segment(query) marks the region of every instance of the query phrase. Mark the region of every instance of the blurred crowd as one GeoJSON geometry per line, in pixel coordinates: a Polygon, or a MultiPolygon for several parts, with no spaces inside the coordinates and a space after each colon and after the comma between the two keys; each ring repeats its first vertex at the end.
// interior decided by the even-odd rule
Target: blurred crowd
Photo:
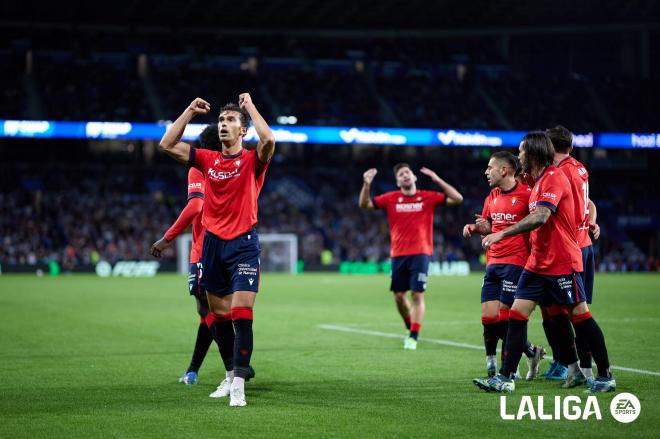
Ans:
{"type": "MultiPolygon", "coordinates": [[[[460,190],[466,199],[460,207],[438,207],[434,228],[434,261],[468,261],[474,266],[482,265],[484,261],[479,239],[464,240],[461,236],[462,227],[481,211],[483,199],[489,190],[482,172],[491,150],[444,150],[343,146],[315,162],[328,147],[321,145],[280,145],[268,174],[259,203],[259,233],[295,233],[299,240],[299,258],[308,267],[351,261],[386,261],[389,256],[389,233],[385,212],[359,210],[357,200],[362,181],[362,172],[370,166],[380,169],[372,189],[373,195],[396,189],[391,165],[400,161],[408,161],[419,176],[419,189],[435,189],[428,179],[417,172],[420,166],[428,166],[460,190]]],[[[38,165],[22,163],[2,168],[0,202],[0,265],[35,264],[55,260],[67,271],[102,261],[149,259],[149,246],[162,235],[185,205],[186,170],[159,153],[150,164],[133,162],[139,153],[139,148],[131,153],[124,151],[119,155],[133,158],[130,162],[114,163],[110,153],[96,157],[89,156],[86,166],[56,163],[38,165]]],[[[634,173],[614,186],[598,185],[609,180],[610,173],[621,174],[621,170],[598,170],[598,162],[594,160],[592,197],[599,207],[599,220],[603,233],[596,245],[597,264],[601,271],[637,271],[658,270],[660,262],[647,253],[655,241],[654,223],[660,216],[657,206],[658,188],[649,187],[643,196],[635,193],[641,174],[634,173]]],[[[165,254],[166,260],[174,261],[174,250],[165,254]]]]}

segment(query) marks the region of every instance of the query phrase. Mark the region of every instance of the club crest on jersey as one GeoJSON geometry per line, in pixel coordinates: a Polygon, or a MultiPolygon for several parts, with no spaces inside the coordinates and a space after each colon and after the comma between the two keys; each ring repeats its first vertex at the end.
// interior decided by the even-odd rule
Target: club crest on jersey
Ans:
{"type": "Polygon", "coordinates": [[[399,197],[397,202],[399,203],[403,202],[403,198],[401,197],[399,197]]]}
{"type": "Polygon", "coordinates": [[[215,159],[214,164],[214,166],[217,166],[220,162],[220,160],[219,159],[215,159]]]}
{"type": "Polygon", "coordinates": [[[514,205],[517,203],[517,197],[512,197],[511,200],[511,204],[514,205]]]}
{"type": "Polygon", "coordinates": [[[422,197],[420,196],[418,196],[416,200],[418,201],[418,202],[422,200],[422,197]]]}
{"type": "Polygon", "coordinates": [[[236,167],[239,167],[241,162],[240,160],[236,160],[235,163],[236,167]]]}

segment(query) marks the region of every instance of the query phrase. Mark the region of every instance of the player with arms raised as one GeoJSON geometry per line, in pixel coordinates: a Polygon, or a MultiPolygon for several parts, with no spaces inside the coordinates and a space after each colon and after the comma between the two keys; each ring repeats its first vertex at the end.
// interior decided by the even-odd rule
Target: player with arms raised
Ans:
{"type": "Polygon", "coordinates": [[[218,123],[221,151],[197,150],[180,140],[187,125],[196,114],[207,114],[211,108],[209,103],[197,97],[169,128],[159,144],[165,152],[178,161],[200,170],[205,176],[205,197],[202,223],[206,230],[201,258],[202,270],[200,285],[207,293],[216,337],[227,372],[216,393],[220,396],[230,396],[229,406],[246,406],[244,384],[249,372],[249,365],[253,347],[253,309],[259,285],[259,263],[260,247],[257,233],[254,228],[257,222],[257,200],[265,179],[265,173],[274,152],[275,140],[272,131],[253,103],[248,92],[239,95],[239,105],[229,104],[220,109],[218,123]],[[243,138],[247,133],[250,117],[253,122],[259,141],[255,150],[243,149],[243,138]]]}
{"type": "Polygon", "coordinates": [[[391,288],[399,312],[409,330],[409,335],[404,340],[404,349],[415,350],[417,346],[417,340],[425,312],[424,292],[426,288],[429,263],[433,248],[433,220],[436,207],[440,205],[459,205],[463,200],[462,195],[430,169],[422,167],[421,172],[431,178],[444,192],[417,190],[416,185],[417,178],[407,163],[399,163],[394,168],[396,183],[400,190],[390,192],[377,196],[372,200],[370,196],[370,186],[378,170],[371,168],[363,174],[363,186],[360,193],[359,206],[366,209],[386,209],[390,228],[392,273],[391,288]],[[407,291],[412,291],[412,309],[406,295],[407,291]]]}
{"type": "MultiPolygon", "coordinates": [[[[487,260],[481,295],[483,333],[487,359],[486,364],[488,377],[494,376],[497,372],[496,348],[500,338],[504,347],[508,330],[509,310],[513,302],[518,281],[529,256],[529,234],[519,234],[507,238],[489,248],[486,253],[487,260]]],[[[518,222],[528,215],[528,202],[531,192],[530,186],[516,180],[519,169],[518,159],[508,151],[501,151],[492,154],[485,172],[491,191],[484,201],[483,210],[476,223],[464,225],[463,236],[467,239],[476,233],[485,235],[502,230],[518,222]]],[[[526,379],[531,380],[537,375],[539,364],[545,353],[543,348],[530,345],[524,350],[528,358],[528,371],[526,379]]]]}

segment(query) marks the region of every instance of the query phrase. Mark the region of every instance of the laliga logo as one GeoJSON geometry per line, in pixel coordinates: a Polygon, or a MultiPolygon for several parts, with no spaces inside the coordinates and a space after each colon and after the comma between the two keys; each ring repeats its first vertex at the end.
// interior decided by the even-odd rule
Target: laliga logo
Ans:
{"type": "Polygon", "coordinates": [[[589,396],[583,410],[580,397],[574,396],[568,396],[564,398],[557,396],[554,397],[554,411],[546,413],[544,411],[544,396],[537,396],[537,403],[536,408],[530,396],[523,396],[520,402],[517,414],[508,414],[506,404],[507,396],[500,396],[500,415],[502,420],[521,420],[527,418],[531,420],[558,420],[562,419],[571,420],[587,420],[590,416],[595,416],[597,420],[602,420],[598,399],[594,396],[589,396]]]}
{"type": "MultiPolygon", "coordinates": [[[[581,398],[577,396],[568,396],[563,398],[559,396],[554,396],[554,406],[546,410],[543,396],[537,396],[536,407],[531,396],[523,396],[520,402],[517,413],[507,413],[507,396],[500,396],[500,417],[504,420],[521,420],[525,419],[534,420],[587,420],[593,416],[597,420],[603,420],[598,400],[595,396],[588,396],[584,405],[581,398]]],[[[620,393],[613,398],[610,405],[610,412],[614,419],[622,423],[631,423],[639,416],[641,405],[637,397],[629,393],[620,393]]]]}

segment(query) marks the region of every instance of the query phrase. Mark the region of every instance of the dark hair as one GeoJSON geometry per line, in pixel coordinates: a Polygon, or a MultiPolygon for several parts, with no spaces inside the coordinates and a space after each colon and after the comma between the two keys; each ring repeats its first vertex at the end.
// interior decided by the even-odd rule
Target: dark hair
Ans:
{"type": "Polygon", "coordinates": [[[217,124],[208,124],[200,134],[199,139],[201,149],[216,150],[220,150],[219,143],[220,145],[218,128],[217,124]]]}
{"type": "Polygon", "coordinates": [[[409,164],[407,163],[402,162],[397,164],[393,167],[394,174],[395,176],[396,177],[399,170],[403,168],[407,168],[411,169],[409,164]]]}
{"type": "Polygon", "coordinates": [[[515,155],[508,151],[500,151],[492,154],[491,158],[501,161],[505,162],[513,171],[516,176],[521,170],[520,163],[518,159],[515,155]]]}
{"type": "Polygon", "coordinates": [[[566,128],[558,124],[556,127],[548,129],[545,132],[550,139],[554,147],[555,151],[562,153],[569,153],[572,147],[573,138],[573,134],[566,128]]]}
{"type": "Polygon", "coordinates": [[[235,103],[226,103],[220,110],[220,114],[226,111],[231,111],[236,112],[240,114],[241,125],[244,127],[249,127],[250,117],[247,111],[243,109],[235,103]]]}
{"type": "Polygon", "coordinates": [[[522,140],[522,148],[525,153],[527,163],[529,167],[528,171],[534,168],[543,168],[553,164],[555,151],[552,143],[549,137],[542,131],[535,131],[526,134],[522,140]]]}

